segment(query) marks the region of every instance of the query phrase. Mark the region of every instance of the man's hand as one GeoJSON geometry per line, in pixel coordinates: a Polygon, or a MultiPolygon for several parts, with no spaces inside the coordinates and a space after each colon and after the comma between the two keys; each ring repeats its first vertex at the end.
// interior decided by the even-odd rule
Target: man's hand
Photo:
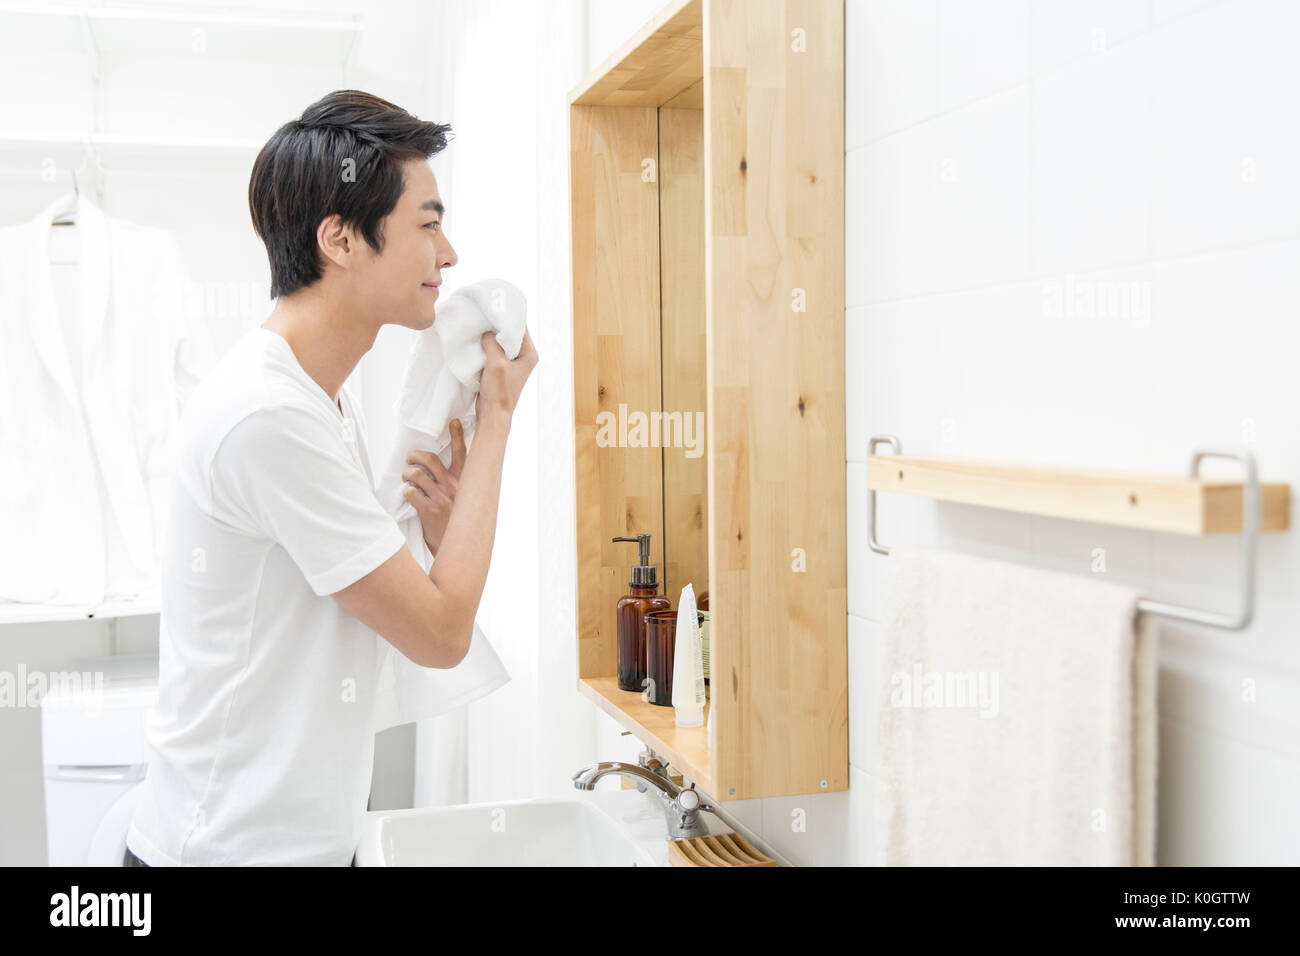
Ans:
{"type": "Polygon", "coordinates": [[[511,419],[527,379],[540,360],[529,333],[525,330],[518,355],[514,360],[508,359],[502,347],[496,340],[496,333],[490,330],[483,333],[480,340],[486,359],[480,382],[480,390],[475,401],[477,421],[482,422],[490,415],[503,415],[507,421],[511,419]]]}
{"type": "Polygon", "coordinates": [[[435,556],[447,527],[467,453],[461,422],[455,418],[449,425],[452,438],[452,457],[450,469],[444,466],[438,456],[428,451],[414,451],[407,458],[407,468],[401,473],[406,483],[403,488],[403,496],[414,508],[421,522],[424,540],[430,551],[435,556]]]}

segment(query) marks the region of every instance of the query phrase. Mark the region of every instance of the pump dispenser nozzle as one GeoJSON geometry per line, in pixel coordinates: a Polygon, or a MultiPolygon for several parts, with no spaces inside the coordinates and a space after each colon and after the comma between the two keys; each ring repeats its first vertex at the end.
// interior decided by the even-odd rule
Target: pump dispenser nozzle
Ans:
{"type": "Polygon", "coordinates": [[[639,546],[639,556],[638,565],[633,568],[631,577],[630,586],[635,587],[650,587],[657,588],[657,579],[656,566],[650,563],[650,533],[644,533],[629,537],[615,537],[610,540],[614,542],[637,542],[639,546]]]}

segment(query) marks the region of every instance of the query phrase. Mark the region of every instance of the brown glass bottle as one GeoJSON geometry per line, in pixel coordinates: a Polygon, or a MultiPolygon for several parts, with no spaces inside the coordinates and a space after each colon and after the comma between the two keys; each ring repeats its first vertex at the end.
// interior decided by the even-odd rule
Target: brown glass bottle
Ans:
{"type": "Polygon", "coordinates": [[[671,602],[664,596],[657,596],[657,586],[651,587],[631,587],[629,593],[618,602],[617,609],[618,631],[618,684],[621,690],[642,691],[647,670],[644,616],[650,612],[670,609],[671,602]]]}
{"type": "MultiPolygon", "coordinates": [[[[647,686],[649,693],[649,703],[664,706],[671,706],[675,660],[675,642],[677,622],[681,609],[650,612],[645,617],[646,634],[647,686]]],[[[697,626],[704,622],[704,613],[697,613],[697,626]]]]}
{"type": "Polygon", "coordinates": [[[628,594],[619,600],[616,609],[617,637],[617,675],[619,688],[628,691],[641,691],[646,675],[646,655],[644,617],[648,612],[670,609],[671,603],[667,597],[658,595],[656,567],[649,563],[649,534],[640,534],[633,537],[614,537],[612,541],[636,541],[639,545],[639,563],[632,571],[628,594]]]}

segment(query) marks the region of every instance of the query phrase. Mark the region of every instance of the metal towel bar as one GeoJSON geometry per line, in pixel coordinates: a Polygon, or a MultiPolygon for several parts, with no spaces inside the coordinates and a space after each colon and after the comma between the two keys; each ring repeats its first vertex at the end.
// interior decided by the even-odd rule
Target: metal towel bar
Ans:
{"type": "MultiPolygon", "coordinates": [[[[1260,518],[1260,492],[1255,460],[1249,449],[1217,446],[1198,449],[1191,455],[1190,476],[1197,479],[1201,460],[1207,457],[1222,457],[1240,460],[1243,470],[1243,530],[1240,610],[1235,614],[1225,614],[1142,598],[1137,602],[1137,612],[1153,614],[1229,630],[1243,630],[1250,624],[1254,613],[1257,553],[1260,518]]],[[[876,491],[868,486],[869,546],[877,553],[888,555],[890,551],[878,542],[876,532],[876,491]]],[[[870,440],[868,456],[874,455],[877,444],[889,444],[895,455],[902,455],[901,443],[895,435],[874,435],[870,440]]]]}

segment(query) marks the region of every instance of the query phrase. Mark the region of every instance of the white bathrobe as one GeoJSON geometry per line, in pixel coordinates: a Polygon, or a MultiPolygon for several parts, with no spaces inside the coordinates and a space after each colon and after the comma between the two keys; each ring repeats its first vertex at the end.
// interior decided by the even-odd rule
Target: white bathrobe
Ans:
{"type": "Polygon", "coordinates": [[[152,597],[158,593],[158,541],[167,507],[171,440],[183,401],[214,360],[193,296],[179,247],[170,233],[107,216],[83,196],[78,201],[75,227],[79,243],[78,269],[50,264],[51,221],[66,199],[54,202],[28,223],[0,229],[0,601],[92,605],[108,598],[152,597]],[[60,302],[77,306],[75,312],[60,317],[60,302]]]}

